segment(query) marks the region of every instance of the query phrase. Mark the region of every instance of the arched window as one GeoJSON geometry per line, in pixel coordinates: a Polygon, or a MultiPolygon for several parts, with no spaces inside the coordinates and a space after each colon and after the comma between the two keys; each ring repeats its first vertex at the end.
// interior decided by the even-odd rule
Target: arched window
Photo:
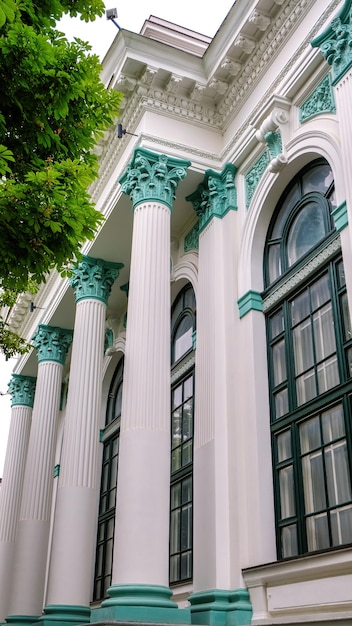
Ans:
{"type": "Polygon", "coordinates": [[[336,547],[352,543],[352,495],[351,478],[352,444],[351,434],[352,372],[352,331],[347,299],[345,276],[338,235],[335,230],[331,214],[334,204],[334,183],[330,166],[320,159],[302,170],[290,184],[279,201],[269,228],[266,244],[264,271],[266,286],[263,298],[267,324],[269,376],[278,558],[283,558],[336,547]]]}
{"type": "Polygon", "coordinates": [[[171,481],[170,504],[170,561],[169,572],[170,584],[190,580],[192,576],[193,560],[192,556],[193,544],[193,449],[194,383],[194,361],[193,336],[195,329],[195,298],[193,289],[189,284],[179,294],[172,309],[171,326],[171,359],[172,363],[171,378],[172,382],[171,397],[171,481]]]}
{"type": "Polygon", "coordinates": [[[123,380],[123,358],[115,370],[109,390],[106,414],[105,428],[102,433],[103,455],[99,510],[97,540],[95,572],[93,595],[93,601],[103,600],[107,595],[107,590],[111,583],[113,548],[115,521],[117,477],[118,467],[119,443],[123,380]]]}

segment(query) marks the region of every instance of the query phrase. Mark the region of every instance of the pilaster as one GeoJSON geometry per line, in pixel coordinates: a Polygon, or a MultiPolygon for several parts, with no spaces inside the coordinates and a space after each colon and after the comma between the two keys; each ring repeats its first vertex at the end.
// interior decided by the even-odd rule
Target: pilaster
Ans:
{"type": "Polygon", "coordinates": [[[40,325],[33,339],[38,357],[38,373],[34,401],[32,419],[24,477],[23,492],[16,541],[14,564],[14,572],[7,621],[18,624],[27,624],[30,618],[34,621],[42,612],[47,554],[53,478],[54,457],[56,438],[57,417],[59,408],[63,364],[72,339],[72,332],[51,326],[40,325]]]}
{"type": "Polygon", "coordinates": [[[137,148],[130,164],[120,180],[123,191],[132,197],[134,215],[126,339],[124,382],[120,439],[119,469],[112,583],[97,619],[179,623],[183,620],[182,613],[170,599],[172,594],[168,586],[169,490],[170,454],[170,215],[177,184],[185,175],[189,163],[137,148]]]}
{"type": "Polygon", "coordinates": [[[9,391],[12,396],[12,406],[10,426],[1,488],[0,509],[0,622],[4,621],[8,613],[12,576],[15,546],[15,539],[21,501],[26,458],[28,446],[36,378],[13,374],[9,386],[9,391]]]}
{"type": "Polygon", "coordinates": [[[89,621],[90,613],[89,605],[94,569],[94,548],[96,537],[96,522],[99,494],[99,438],[103,359],[104,351],[106,306],[113,283],[118,276],[122,264],[109,262],[84,256],[82,261],[75,267],[71,281],[77,299],[71,358],[69,383],[65,419],[65,428],[60,466],[47,594],[47,604],[40,620],[46,624],[76,624],[89,621]]]}

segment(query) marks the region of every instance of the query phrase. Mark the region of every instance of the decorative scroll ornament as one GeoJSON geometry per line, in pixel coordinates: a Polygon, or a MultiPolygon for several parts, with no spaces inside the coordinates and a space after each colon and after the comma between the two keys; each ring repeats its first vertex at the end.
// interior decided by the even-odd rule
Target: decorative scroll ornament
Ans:
{"type": "Polygon", "coordinates": [[[191,202],[195,211],[199,217],[199,233],[203,230],[213,217],[223,218],[229,210],[237,210],[237,196],[234,181],[236,168],[232,163],[227,163],[222,172],[218,173],[210,169],[205,172],[204,180],[198,187],[194,193],[186,197],[186,200],[191,202]]]}
{"type": "Polygon", "coordinates": [[[124,173],[119,180],[122,186],[122,190],[125,194],[130,195],[134,208],[139,204],[143,202],[156,202],[164,204],[171,210],[172,210],[176,189],[179,183],[186,175],[186,170],[192,163],[187,160],[182,160],[170,157],[163,154],[158,154],[140,147],[135,148],[132,160],[124,173]]]}
{"type": "Polygon", "coordinates": [[[263,174],[270,162],[270,158],[269,151],[265,150],[262,154],[257,160],[249,171],[245,177],[246,204],[247,208],[248,208],[256,188],[263,174]]]}
{"type": "Polygon", "coordinates": [[[199,221],[197,221],[195,225],[192,228],[186,235],[184,239],[184,252],[186,252],[190,250],[198,250],[199,246],[199,221]]]}
{"type": "Polygon", "coordinates": [[[314,90],[302,104],[299,110],[299,118],[301,123],[302,123],[322,113],[336,113],[334,98],[331,81],[330,72],[317,86],[314,90]]]}
{"type": "Polygon", "coordinates": [[[64,365],[67,352],[72,342],[73,331],[56,327],[47,326],[40,324],[32,340],[37,351],[38,361],[40,363],[44,361],[53,361],[64,365]]]}
{"type": "Polygon", "coordinates": [[[25,406],[33,408],[36,383],[36,377],[25,376],[17,374],[12,374],[11,380],[8,386],[8,390],[12,397],[11,405],[12,407],[18,405],[25,406]]]}
{"type": "Polygon", "coordinates": [[[106,262],[100,259],[95,259],[88,256],[83,256],[81,261],[73,270],[73,275],[70,280],[70,283],[75,292],[76,302],[85,299],[96,299],[101,301],[107,305],[112,286],[119,274],[119,270],[124,267],[121,263],[106,262]]]}
{"type": "Polygon", "coordinates": [[[330,26],[319,36],[314,39],[311,43],[312,47],[319,47],[324,57],[332,68],[333,78],[333,84],[336,84],[352,66],[352,0],[346,0],[337,17],[332,21],[330,26]]]}

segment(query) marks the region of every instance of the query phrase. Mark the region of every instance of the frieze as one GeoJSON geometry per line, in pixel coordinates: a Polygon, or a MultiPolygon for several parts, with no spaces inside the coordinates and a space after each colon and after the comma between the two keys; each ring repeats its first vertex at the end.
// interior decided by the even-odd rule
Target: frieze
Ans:
{"type": "Polygon", "coordinates": [[[335,114],[336,110],[332,86],[330,73],[328,73],[301,105],[299,111],[299,121],[302,123],[314,117],[323,113],[331,113],[335,114]]]}
{"type": "Polygon", "coordinates": [[[268,150],[265,150],[256,161],[249,171],[245,176],[246,207],[248,208],[250,204],[252,197],[259,182],[264,172],[268,166],[270,162],[270,155],[268,150]]]}
{"type": "Polygon", "coordinates": [[[184,239],[184,252],[188,252],[190,250],[198,250],[199,246],[199,225],[200,227],[199,221],[197,221],[192,228],[186,235],[184,239]]]}

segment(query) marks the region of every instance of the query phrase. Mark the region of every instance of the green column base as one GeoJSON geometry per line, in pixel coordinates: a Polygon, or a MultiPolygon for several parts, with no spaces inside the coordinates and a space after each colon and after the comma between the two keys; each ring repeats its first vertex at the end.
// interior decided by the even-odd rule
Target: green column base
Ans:
{"type": "Polygon", "coordinates": [[[92,611],[91,618],[91,623],[106,622],[114,621],[125,622],[164,623],[165,624],[190,624],[190,617],[189,610],[179,609],[176,603],[171,600],[172,591],[167,587],[157,585],[129,584],[123,585],[114,585],[108,589],[109,598],[103,601],[101,608],[92,611]]]}
{"type": "Polygon", "coordinates": [[[230,590],[210,590],[194,593],[189,597],[191,617],[191,624],[195,624],[211,626],[246,626],[251,624],[252,610],[248,591],[245,589],[230,590]]]}
{"type": "Polygon", "coordinates": [[[38,616],[20,615],[10,615],[6,617],[6,624],[10,624],[12,626],[29,626],[36,623],[38,619],[38,616]]]}
{"type": "Polygon", "coordinates": [[[47,605],[42,616],[38,620],[37,626],[74,626],[82,624],[86,624],[90,622],[90,617],[91,611],[89,607],[77,605],[47,605]]]}

